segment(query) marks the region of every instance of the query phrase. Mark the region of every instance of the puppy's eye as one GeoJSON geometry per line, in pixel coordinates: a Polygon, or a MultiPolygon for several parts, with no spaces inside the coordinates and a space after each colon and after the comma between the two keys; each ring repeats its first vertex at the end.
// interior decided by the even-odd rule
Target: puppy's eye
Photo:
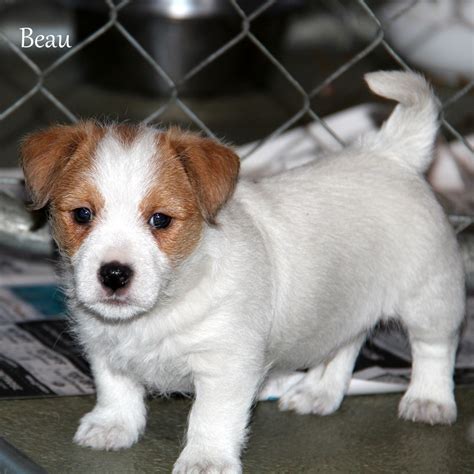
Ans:
{"type": "Polygon", "coordinates": [[[149,221],[149,224],[156,229],[163,229],[167,227],[168,227],[171,222],[171,217],[165,214],[160,213],[156,213],[151,216],[151,217],[149,221]]]}
{"type": "Polygon", "coordinates": [[[83,207],[72,210],[73,216],[75,221],[79,224],[86,224],[92,221],[93,217],[93,214],[91,210],[87,208],[83,207]]]}

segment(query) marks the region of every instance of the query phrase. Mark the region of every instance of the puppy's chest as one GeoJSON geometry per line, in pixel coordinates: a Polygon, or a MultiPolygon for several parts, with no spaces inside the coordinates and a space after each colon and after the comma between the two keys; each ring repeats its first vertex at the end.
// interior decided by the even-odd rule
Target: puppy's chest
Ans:
{"type": "Polygon", "coordinates": [[[179,391],[184,392],[192,392],[191,371],[186,350],[177,340],[171,336],[161,339],[150,331],[127,333],[121,329],[109,331],[102,339],[102,353],[112,369],[123,373],[130,374],[146,386],[149,390],[164,393],[179,391]]]}

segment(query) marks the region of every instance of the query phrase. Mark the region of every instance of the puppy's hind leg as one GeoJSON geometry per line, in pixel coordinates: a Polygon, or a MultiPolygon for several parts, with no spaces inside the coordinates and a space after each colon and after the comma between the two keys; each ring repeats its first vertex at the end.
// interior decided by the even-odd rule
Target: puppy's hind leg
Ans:
{"type": "Polygon", "coordinates": [[[412,357],[412,371],[410,384],[399,405],[399,416],[406,420],[436,424],[451,424],[457,419],[456,406],[453,391],[454,387],[453,374],[459,327],[464,313],[463,296],[454,299],[448,298],[420,297],[405,308],[405,313],[400,316],[408,331],[411,345],[412,357]]]}
{"type": "Polygon", "coordinates": [[[301,371],[290,371],[274,371],[270,373],[265,381],[262,385],[259,392],[258,399],[260,401],[265,401],[280,398],[294,385],[300,382],[306,375],[306,373],[301,371]]]}
{"type": "Polygon", "coordinates": [[[365,338],[364,334],[348,345],[340,349],[332,359],[328,362],[309,370],[302,380],[296,384],[280,398],[279,407],[282,410],[293,410],[300,414],[309,414],[328,415],[336,411],[339,407],[348,388],[355,362],[365,338]]]}

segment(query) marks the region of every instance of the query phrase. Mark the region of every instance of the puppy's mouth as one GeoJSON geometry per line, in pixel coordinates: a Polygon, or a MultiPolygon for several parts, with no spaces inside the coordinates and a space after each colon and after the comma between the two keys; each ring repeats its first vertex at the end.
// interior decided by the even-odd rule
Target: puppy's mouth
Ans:
{"type": "Polygon", "coordinates": [[[111,321],[126,320],[133,319],[148,312],[149,308],[144,307],[127,298],[121,297],[117,298],[111,297],[106,297],[94,302],[83,303],[86,308],[94,314],[102,319],[111,321]]]}
{"type": "Polygon", "coordinates": [[[102,299],[99,303],[107,304],[113,306],[124,306],[133,305],[129,298],[123,296],[117,295],[112,295],[106,297],[102,299]]]}
{"type": "Polygon", "coordinates": [[[103,320],[114,321],[121,321],[134,319],[146,314],[154,307],[157,301],[149,301],[141,299],[131,291],[125,294],[118,292],[111,294],[105,294],[101,291],[97,291],[96,295],[86,295],[86,298],[81,298],[81,294],[78,295],[78,303],[91,313],[103,320]]]}
{"type": "Polygon", "coordinates": [[[139,311],[141,312],[146,310],[143,305],[136,301],[131,296],[119,295],[114,294],[109,296],[104,296],[95,301],[92,305],[96,308],[100,307],[103,308],[110,308],[110,310],[117,309],[119,310],[122,309],[126,310],[127,309],[139,311]]]}

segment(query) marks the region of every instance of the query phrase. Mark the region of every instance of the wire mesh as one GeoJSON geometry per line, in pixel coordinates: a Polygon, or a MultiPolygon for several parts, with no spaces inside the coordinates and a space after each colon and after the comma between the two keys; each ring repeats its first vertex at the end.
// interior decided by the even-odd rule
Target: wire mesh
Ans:
{"type": "MultiPolygon", "coordinates": [[[[18,47],[5,33],[0,30],[0,38],[11,50],[32,72],[36,77],[36,82],[29,90],[0,112],[0,121],[5,121],[17,110],[38,94],[43,96],[71,122],[79,120],[74,112],[45,85],[45,81],[74,56],[112,29],[116,30],[167,85],[169,89],[169,95],[164,104],[142,119],[146,123],[157,121],[171,105],[177,106],[186,116],[193,123],[209,136],[214,137],[214,133],[191,107],[183,101],[180,92],[180,87],[244,40],[250,41],[284,78],[288,87],[293,89],[300,102],[298,109],[285,121],[259,142],[250,153],[267,141],[274,139],[304,118],[317,121],[339,145],[343,146],[344,142],[335,130],[331,129],[312,104],[312,100],[326,88],[352,69],[360,61],[373,53],[375,49],[382,48],[402,69],[410,70],[409,65],[386,40],[386,31],[389,23],[399,19],[417,5],[420,0],[416,0],[406,3],[383,24],[366,0],[352,0],[364,13],[367,21],[372,23],[375,33],[372,39],[358,52],[342,63],[323,80],[309,88],[303,86],[257,36],[252,31],[252,23],[275,4],[277,0],[262,1],[251,13],[247,13],[239,4],[237,0],[227,0],[241,19],[241,28],[238,34],[196,65],[178,80],[174,80],[154,58],[125,27],[120,21],[120,11],[131,2],[127,0],[116,3],[112,0],[104,0],[108,10],[108,21],[87,37],[74,46],[45,68],[41,68],[18,47]]],[[[473,144],[445,118],[445,111],[464,98],[474,87],[474,80],[470,80],[441,105],[440,120],[443,128],[456,139],[463,143],[469,153],[474,153],[473,144]]],[[[331,4],[332,10],[344,17],[347,13],[348,2],[333,0],[331,4]]]]}

